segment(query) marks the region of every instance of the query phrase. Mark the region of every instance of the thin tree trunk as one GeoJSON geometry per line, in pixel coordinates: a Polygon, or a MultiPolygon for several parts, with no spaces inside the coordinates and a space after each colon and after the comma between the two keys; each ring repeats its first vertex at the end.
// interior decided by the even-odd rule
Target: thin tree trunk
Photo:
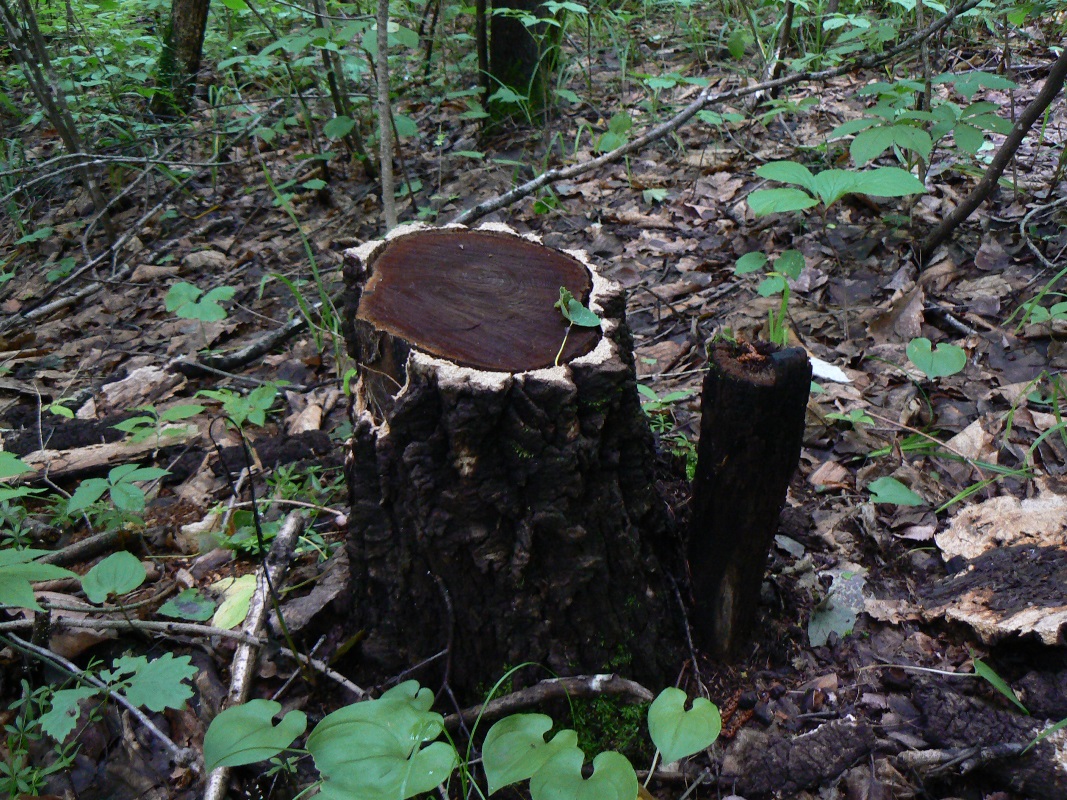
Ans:
{"type": "Polygon", "coordinates": [[[377,47],[376,72],[378,88],[378,103],[380,150],[380,169],[384,225],[387,232],[397,225],[397,217],[395,203],[395,184],[393,168],[393,134],[391,122],[390,91],[388,60],[388,35],[389,5],[388,0],[378,0],[377,15],[377,47]]]}
{"type": "Polygon", "coordinates": [[[210,0],[172,0],[171,14],[164,39],[164,45],[159,66],[158,84],[170,92],[157,94],[153,100],[153,112],[165,114],[169,110],[189,111],[200,66],[210,0]]]}
{"type": "MultiPolygon", "coordinates": [[[[87,154],[62,92],[58,91],[59,81],[53,67],[42,35],[37,24],[36,15],[28,0],[17,0],[22,19],[12,11],[6,0],[0,0],[0,14],[12,54],[17,62],[21,64],[28,83],[70,154],[84,160],[87,154]]],[[[96,212],[101,216],[108,242],[114,242],[114,231],[103,195],[99,186],[88,167],[82,165],[78,171],[92,199],[96,212]]]]}
{"type": "Polygon", "coordinates": [[[920,263],[925,265],[936,248],[990,196],[1001,176],[1028,132],[1063,88],[1067,73],[1067,49],[1065,49],[1053,65],[1040,92],[1022,113],[990,163],[984,175],[969,195],[944,219],[940,225],[923,240],[920,249],[920,263]]]}

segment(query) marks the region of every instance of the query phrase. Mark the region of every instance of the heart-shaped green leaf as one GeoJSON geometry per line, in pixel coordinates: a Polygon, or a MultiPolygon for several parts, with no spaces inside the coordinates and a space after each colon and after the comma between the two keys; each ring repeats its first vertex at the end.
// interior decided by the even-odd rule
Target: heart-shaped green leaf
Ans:
{"type": "Polygon", "coordinates": [[[573,747],[556,754],[531,778],[530,793],[532,800],[636,800],[638,793],[638,781],[633,768],[628,759],[616,752],[603,752],[593,760],[593,774],[586,780],[582,775],[584,755],[579,748],[573,747]]]}
{"type": "Polygon", "coordinates": [[[93,567],[82,579],[82,587],[90,601],[94,603],[103,603],[110,594],[118,595],[126,594],[141,585],[146,577],[146,570],[140,560],[127,551],[119,551],[107,557],[93,567]]]}
{"type": "Polygon", "coordinates": [[[561,730],[549,741],[545,741],[544,736],[553,726],[553,719],[543,714],[516,714],[501,719],[490,728],[482,748],[484,766],[490,794],[505,786],[530,778],[553,756],[565,750],[577,748],[577,733],[572,730],[561,730]]]}
{"type": "Polygon", "coordinates": [[[721,730],[721,717],[718,708],[705,698],[694,698],[691,710],[685,711],[686,694],[680,689],[669,687],[662,691],[649,707],[648,718],[649,732],[653,742],[660,751],[665,762],[672,762],[698,752],[712,744],[717,738],[721,730]]]}
{"type": "Polygon", "coordinates": [[[263,699],[256,699],[222,711],[212,721],[204,738],[203,746],[205,767],[209,772],[219,767],[244,765],[273,757],[289,746],[306,728],[306,715],[300,711],[289,711],[275,727],[271,720],[281,709],[280,703],[263,699]]]}
{"type": "Polygon", "coordinates": [[[928,338],[922,337],[911,340],[906,349],[907,356],[912,363],[930,379],[952,375],[961,371],[966,366],[966,354],[964,350],[957,346],[940,342],[934,350],[928,338]]]}

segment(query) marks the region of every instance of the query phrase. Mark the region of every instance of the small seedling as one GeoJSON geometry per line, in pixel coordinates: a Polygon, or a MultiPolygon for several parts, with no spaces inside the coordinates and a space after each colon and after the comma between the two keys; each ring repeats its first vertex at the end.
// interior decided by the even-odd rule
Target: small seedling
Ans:
{"type": "Polygon", "coordinates": [[[797,280],[805,265],[805,259],[802,253],[796,250],[788,250],[772,261],[763,253],[757,251],[746,254],[738,259],[735,266],[735,274],[742,275],[752,273],[769,266],[766,276],[757,288],[757,293],[762,297],[769,297],[779,293],[781,298],[778,309],[771,309],[768,313],[768,337],[771,342],[783,348],[788,344],[789,331],[786,323],[790,293],[789,280],[797,280]]]}
{"type": "Polygon", "coordinates": [[[866,486],[872,495],[871,502],[905,506],[918,506],[924,503],[922,498],[898,480],[891,477],[882,477],[871,482],[866,486]]]}
{"type": "Polygon", "coordinates": [[[182,318],[198,320],[202,323],[220,321],[226,318],[227,313],[219,303],[232,299],[236,291],[233,287],[225,286],[215,288],[206,293],[194,285],[180,281],[172,286],[165,297],[165,309],[182,318]]]}
{"type": "Polygon", "coordinates": [[[133,444],[145,441],[155,435],[158,444],[162,438],[180,436],[195,430],[190,426],[167,425],[167,424],[190,418],[204,411],[204,406],[197,404],[181,404],[159,411],[151,405],[137,407],[132,410],[142,413],[111,426],[130,435],[129,442],[133,444]]]}
{"type": "Polygon", "coordinates": [[[966,352],[958,346],[944,343],[939,343],[934,350],[929,339],[923,337],[912,339],[908,345],[906,351],[908,357],[912,364],[932,380],[941,377],[951,376],[963,370],[967,362],[966,352]]]}
{"type": "Polygon", "coordinates": [[[602,319],[595,313],[578,301],[566,287],[561,286],[559,292],[559,299],[554,305],[568,323],[568,327],[553,365],[559,367],[559,361],[563,353],[571,328],[576,325],[580,327],[599,327],[602,319]]]}

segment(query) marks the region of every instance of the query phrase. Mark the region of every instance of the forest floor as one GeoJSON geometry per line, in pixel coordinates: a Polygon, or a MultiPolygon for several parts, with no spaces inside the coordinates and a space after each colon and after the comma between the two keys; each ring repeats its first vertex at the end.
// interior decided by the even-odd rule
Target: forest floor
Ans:
{"type": "MultiPolygon", "coordinates": [[[[1067,230],[1058,160],[1067,132],[1062,99],[1023,146],[1000,189],[920,272],[914,246],[974,185],[975,167],[949,149],[935,151],[926,195],[897,201],[847,197],[825,214],[752,216],[745,197],[765,184],[753,172],[764,162],[797,158],[868,103],[856,91],[878,76],[857,74],[793,90],[787,109],[760,122],[688,125],[623,162],[604,166],[489,216],[556,247],[582,249],[627,289],[639,382],[668,402],[651,408],[659,442],[680,481],[697,435],[705,342],[721,331],[758,339],[778,298],[757,295],[758,276],[734,274],[735,260],[749,251],[800,250],[807,264],[790,289],[790,340],[841,372],[810,397],[803,451],[770,558],[754,640],[731,664],[703,658],[685,667],[686,688],[707,693],[724,710],[725,734],[712,752],[650,784],[655,796],[676,799],[696,777],[706,781],[696,796],[991,799],[1067,797],[1067,765],[1051,738],[1022,756],[1018,751],[1049,723],[1067,717],[1067,672],[1062,633],[1067,607],[1067,442],[1051,377],[1064,368],[1063,320],[1020,323],[1019,309],[1066,265],[1067,230]],[[914,337],[959,345],[968,356],[961,372],[932,380],[915,369],[905,350],[914,337]],[[888,475],[918,494],[919,506],[873,501],[869,483],[888,475]],[[974,678],[977,657],[1012,686],[1032,716],[1026,718],[991,682],[974,678]]],[[[246,365],[214,372],[180,366],[205,351],[232,353],[301,314],[285,278],[315,302],[309,251],[329,293],[339,289],[341,252],[381,234],[380,204],[361,167],[337,158],[323,176],[302,139],[280,137],[271,144],[238,142],[219,169],[190,168],[180,191],[148,172],[112,217],[124,244],[77,279],[49,276],[67,257],[103,251],[100,226],[81,241],[92,202],[65,174],[35,189],[34,226],[54,229],[48,237],[15,245],[8,235],[0,255],[18,275],[0,286],[0,421],[4,448],[42,469],[36,484],[63,492],[124,462],[169,469],[128,540],[156,565],[133,600],[161,599],[231,574],[254,569],[248,521],[232,523],[224,549],[205,552],[195,526],[230,495],[246,459],[218,412],[241,412],[239,393],[283,380],[265,423],[257,426],[253,402],[243,432],[255,450],[258,494],[331,508],[317,516],[294,580],[314,580],[332,567],[317,557],[342,542],[346,498],[341,467],[349,425],[342,378],[349,365],[330,337],[302,331],[246,365]],[[186,433],[98,454],[100,443],[126,439],[116,422],[194,401],[209,408],[185,421],[186,433]],[[235,289],[223,320],[181,319],[164,308],[174,282],[235,289]],[[280,208],[266,174],[290,196],[292,215],[280,208]],[[325,188],[301,189],[302,182],[324,177],[325,188]]],[[[486,136],[457,103],[401,103],[421,133],[402,142],[404,180],[422,185],[416,204],[439,222],[534,175],[529,166],[581,162],[594,156],[584,125],[602,130],[616,109],[650,102],[649,89],[638,81],[620,82],[612,51],[600,51],[589,69],[584,103],[558,108],[541,130],[516,125],[486,136]]],[[[82,739],[81,754],[49,789],[83,798],[186,794],[160,750],[107,716],[82,739]]],[[[192,653],[201,697],[223,697],[227,648],[172,642],[148,646],[192,653]]],[[[1048,54],[1015,52],[1018,91],[981,93],[1005,112],[1023,107],[1041,87],[1048,54]]],[[[649,35],[640,47],[661,72],[708,76],[728,87],[738,80],[649,35]]],[[[325,584],[291,628],[336,649],[329,604],[344,587],[325,584]]],[[[23,527],[58,550],[92,535],[77,516],[49,520],[40,504],[23,527]]],[[[119,654],[133,641],[110,633],[53,645],[70,658],[119,654]]],[[[203,722],[191,711],[165,715],[174,741],[199,743],[203,722]]],[[[681,84],[655,98],[664,119],[699,91],[681,84]]],[[[26,151],[40,161],[58,152],[56,141],[37,130],[26,134],[26,151]]],[[[257,678],[274,691],[292,667],[270,659],[257,678]]],[[[167,152],[195,163],[205,158],[192,135],[167,152]]],[[[995,53],[967,53],[971,66],[996,71],[995,53]]],[[[848,150],[838,142],[818,157],[843,165],[848,150]]],[[[20,687],[5,679],[0,691],[11,702],[20,687]]],[[[8,672],[20,658],[9,648],[0,655],[8,672]]],[[[402,220],[416,212],[401,200],[402,220]]],[[[211,124],[204,111],[190,126],[211,124]]],[[[82,573],[91,558],[69,564],[82,573]]]]}

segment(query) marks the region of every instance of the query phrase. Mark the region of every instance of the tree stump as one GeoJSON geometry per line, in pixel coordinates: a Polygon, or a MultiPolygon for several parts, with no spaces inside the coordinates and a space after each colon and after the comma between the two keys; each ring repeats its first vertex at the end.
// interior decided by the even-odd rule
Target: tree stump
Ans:
{"type": "Polygon", "coordinates": [[[702,412],[687,554],[696,612],[691,620],[699,643],[717,656],[727,656],[747,637],[755,617],[767,556],[778,527],[779,514],[799,459],[812,371],[805,352],[800,347],[782,351],[766,343],[750,345],[722,342],[709,347],[709,369],[702,388],[702,412]]]}
{"type": "Polygon", "coordinates": [[[510,667],[535,661],[560,674],[615,670],[658,686],[670,681],[678,667],[682,637],[676,608],[657,553],[668,532],[665,510],[652,485],[653,443],[636,391],[631,338],[624,321],[622,289],[598,275],[578,252],[561,253],[499,225],[479,229],[406,227],[345,254],[345,340],[360,373],[353,399],[353,436],[347,462],[351,504],[349,547],[357,622],[366,632],[361,654],[370,672],[385,677],[447,650],[438,661],[452,690],[472,701],[510,667]],[[601,329],[571,329],[558,366],[553,365],[568,328],[555,305],[561,285],[602,317],[601,329]]]}

